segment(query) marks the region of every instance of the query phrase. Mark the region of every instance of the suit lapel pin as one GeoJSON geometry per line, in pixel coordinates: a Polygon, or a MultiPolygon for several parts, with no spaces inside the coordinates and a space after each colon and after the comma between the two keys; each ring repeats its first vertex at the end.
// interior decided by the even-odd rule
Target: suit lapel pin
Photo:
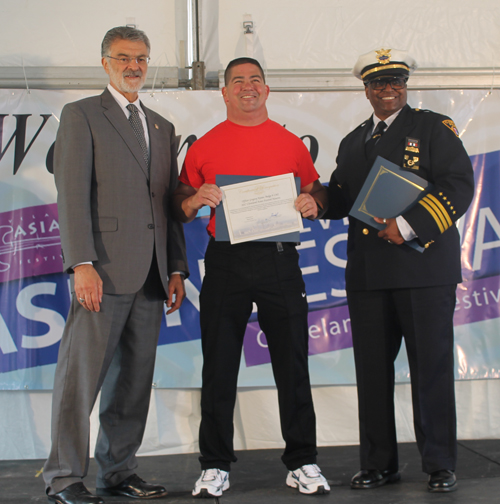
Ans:
{"type": "Polygon", "coordinates": [[[154,125],[157,130],[159,129],[159,128],[158,124],[156,124],[154,125]]]}

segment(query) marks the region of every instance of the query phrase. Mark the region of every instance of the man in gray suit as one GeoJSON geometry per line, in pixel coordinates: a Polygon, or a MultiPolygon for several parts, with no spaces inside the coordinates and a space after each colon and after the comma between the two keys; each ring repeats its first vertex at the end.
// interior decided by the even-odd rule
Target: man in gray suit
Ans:
{"type": "Polygon", "coordinates": [[[63,110],[55,147],[54,172],[58,193],[59,220],[65,270],[72,274],[72,302],[60,347],[53,394],[52,430],[52,448],[44,468],[44,476],[49,500],[61,504],[98,504],[104,501],[88,491],[81,480],[87,475],[89,459],[89,417],[100,389],[100,425],[95,454],[98,466],[97,495],[122,495],[134,498],[155,498],[167,494],[164,486],[148,484],[135,474],[136,454],[142,440],[148,411],[156,350],[165,298],[170,313],[178,309],[185,296],[184,277],[188,272],[182,224],[173,219],[168,209],[170,196],[177,184],[176,138],[173,125],[140,103],[137,94],[145,82],[151,44],[144,32],[130,27],[116,27],[107,32],[102,44],[102,64],[111,81],[103,94],[66,105],[63,110]]]}

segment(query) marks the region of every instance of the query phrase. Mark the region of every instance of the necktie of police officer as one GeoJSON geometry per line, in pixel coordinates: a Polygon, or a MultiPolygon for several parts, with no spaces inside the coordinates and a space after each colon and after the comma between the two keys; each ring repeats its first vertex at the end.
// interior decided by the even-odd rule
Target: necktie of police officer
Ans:
{"type": "Polygon", "coordinates": [[[365,153],[367,157],[371,157],[370,156],[373,150],[380,139],[384,132],[387,127],[387,125],[384,121],[380,121],[377,125],[371,137],[365,144],[365,153]]]}

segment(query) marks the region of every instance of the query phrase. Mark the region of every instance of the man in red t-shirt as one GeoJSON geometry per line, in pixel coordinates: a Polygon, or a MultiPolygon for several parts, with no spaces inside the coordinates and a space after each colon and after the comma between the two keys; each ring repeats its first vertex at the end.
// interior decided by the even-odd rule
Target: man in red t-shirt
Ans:
{"type": "Polygon", "coordinates": [[[215,241],[215,209],[222,201],[222,192],[214,182],[217,174],[269,176],[292,173],[301,179],[301,191],[294,205],[304,218],[315,219],[325,208],[327,197],[308,151],[302,141],[279,124],[269,119],[266,106],[269,91],[260,63],[252,58],[239,58],[230,62],[225,72],[225,86],[222,91],[227,108],[227,119],[194,143],[188,151],[173,200],[176,215],[183,223],[192,221],[201,207],[208,205],[212,210],[207,230],[211,238],[205,256],[205,275],[200,296],[200,319],[203,356],[200,443],[202,473],[193,490],[194,497],[220,496],[229,486],[230,463],[236,461],[233,446],[233,418],[243,338],[254,301],[257,305],[259,323],[266,336],[278,393],[281,427],[286,446],[282,459],[288,470],[286,484],[306,494],[323,494],[331,489],[316,464],[316,430],[308,367],[308,309],[305,288],[294,243],[257,241],[234,244],[224,241],[215,241]]]}

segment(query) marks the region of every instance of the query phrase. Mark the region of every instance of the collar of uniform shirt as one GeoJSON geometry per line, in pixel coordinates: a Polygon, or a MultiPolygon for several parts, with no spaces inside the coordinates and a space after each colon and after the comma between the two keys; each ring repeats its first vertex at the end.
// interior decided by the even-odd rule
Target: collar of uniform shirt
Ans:
{"type": "MultiPolygon", "coordinates": [[[[387,126],[386,130],[389,128],[401,111],[403,109],[401,109],[396,112],[383,121],[387,124],[387,126]]],[[[370,133],[370,137],[377,126],[381,119],[379,118],[374,114],[373,115],[373,128],[371,132],[370,133]]]]}
{"type": "MultiPolygon", "coordinates": [[[[128,121],[130,115],[130,111],[126,107],[131,103],[125,97],[109,84],[108,84],[107,88],[122,109],[128,121]]],[[[149,149],[149,136],[148,131],[147,120],[138,97],[132,104],[138,108],[140,118],[144,128],[146,143],[149,149]]]]}

